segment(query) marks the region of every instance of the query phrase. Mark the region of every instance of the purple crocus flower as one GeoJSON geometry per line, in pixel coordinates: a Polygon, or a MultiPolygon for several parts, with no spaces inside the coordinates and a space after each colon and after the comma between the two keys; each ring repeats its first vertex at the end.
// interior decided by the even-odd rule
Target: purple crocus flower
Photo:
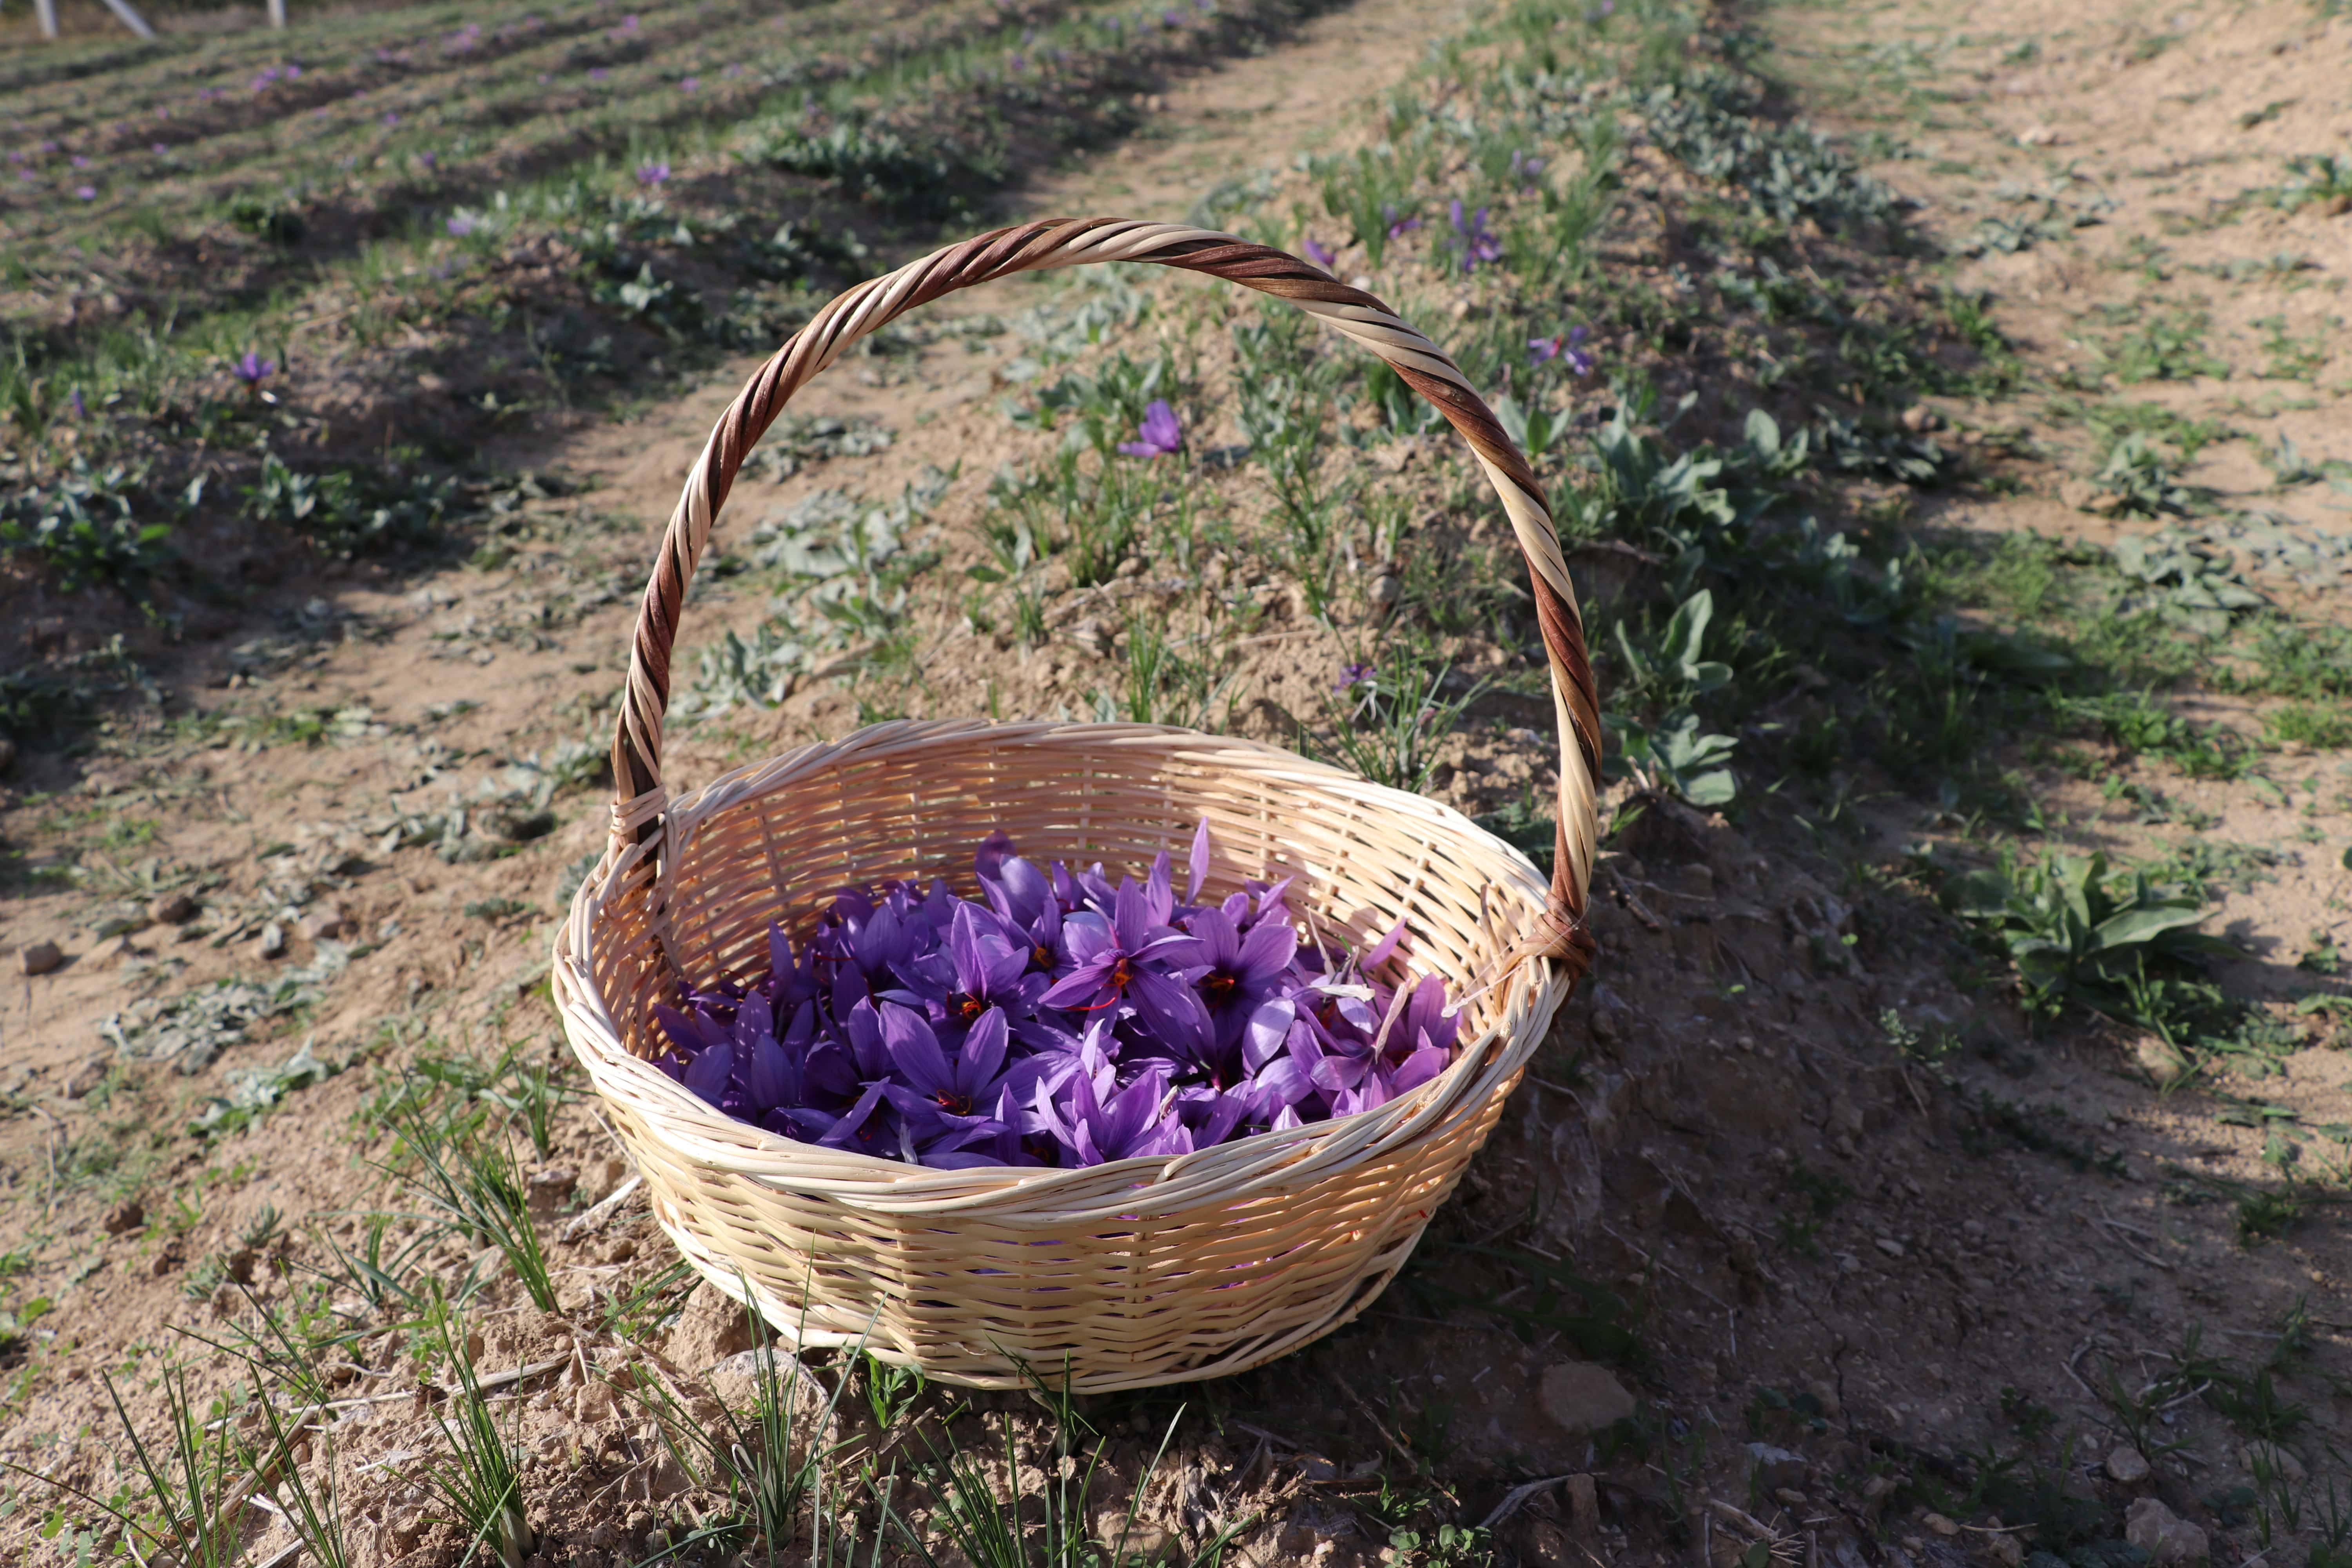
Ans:
{"type": "Polygon", "coordinates": [[[98,194],[93,186],[85,184],[75,188],[74,194],[78,199],[87,202],[95,200],[98,194]]]}
{"type": "Polygon", "coordinates": [[[478,218],[468,213],[460,212],[450,216],[446,221],[446,229],[450,236],[462,238],[474,234],[480,226],[478,218]]]}
{"type": "Polygon", "coordinates": [[[1341,695],[1360,685],[1375,679],[1376,674],[1375,667],[1368,663],[1351,662],[1345,666],[1340,679],[1334,685],[1334,695],[1341,695]]]}
{"type": "Polygon", "coordinates": [[[636,171],[636,176],[642,185],[656,190],[671,177],[671,166],[667,161],[642,164],[636,171]]]}
{"type": "Polygon", "coordinates": [[[1456,197],[1451,204],[1450,217],[1462,248],[1463,268],[1465,272],[1473,271],[1478,264],[1500,259],[1503,254],[1499,242],[1488,228],[1489,209],[1483,207],[1466,218],[1463,203],[1456,197]]]}
{"type": "Polygon", "coordinates": [[[1173,950],[1170,960],[1186,972],[1210,1018],[1219,1063],[1231,1056],[1241,1044],[1244,1028],[1261,1006],[1276,997],[1298,946],[1297,929],[1278,922],[1259,922],[1243,936],[1220,908],[1200,910],[1191,920],[1192,944],[1173,950]]]}
{"type": "Polygon", "coordinates": [[[1590,375],[1595,366],[1591,354],[1579,346],[1588,335],[1589,328],[1577,324],[1559,335],[1528,340],[1530,363],[1540,364],[1564,355],[1572,373],[1580,377],[1590,375]]]}
{"type": "Polygon", "coordinates": [[[700,85],[698,78],[690,76],[681,79],[677,85],[680,91],[690,94],[698,90],[700,85]]]}
{"type": "Polygon", "coordinates": [[[1416,230],[1423,226],[1421,219],[1416,216],[1406,215],[1401,216],[1397,208],[1393,204],[1384,204],[1382,209],[1383,218],[1387,226],[1387,238],[1396,239],[1408,231],[1416,230]]]}
{"type": "Polygon", "coordinates": [[[1307,258],[1318,267],[1328,271],[1333,268],[1336,259],[1336,254],[1321,245],[1310,235],[1304,238],[1302,247],[1307,258]]]}
{"type": "Polygon", "coordinates": [[[1181,425],[1171,405],[1165,399],[1155,399],[1147,406],[1135,441],[1118,443],[1117,450],[1123,455],[1145,458],[1174,455],[1183,449],[1184,438],[1181,425]]]}
{"type": "Polygon", "coordinates": [[[1402,925],[1360,953],[1304,946],[1286,900],[1289,881],[1245,882],[1220,901],[1197,903],[1213,861],[1206,819],[1192,836],[1181,902],[1165,850],[1142,879],[1109,880],[1102,867],[1033,866],[1001,832],[982,840],[972,864],[986,902],[956,897],[942,881],[841,891],[801,943],[772,926],[765,976],[680,984],[679,1006],[656,1005],[656,1067],[721,1113],[780,1136],[938,1168],[1043,1164],[1076,1167],[1127,1157],[1161,1157],[1373,1108],[1428,1082],[1452,1062],[1457,1030],[1442,984],[1429,979],[1402,992],[1373,977],[1394,959],[1402,925]]]}
{"type": "Polygon", "coordinates": [[[78,386],[70,393],[68,400],[78,419],[88,419],[88,411],[82,392],[78,386]]]}
{"type": "Polygon", "coordinates": [[[256,387],[277,372],[278,367],[275,362],[261,357],[256,351],[249,350],[231,366],[232,374],[249,387],[256,387]]]}
{"type": "Polygon", "coordinates": [[[1521,151],[1514,151],[1511,156],[1509,170],[1511,176],[1524,186],[1531,188],[1536,184],[1546,163],[1542,158],[1531,156],[1521,151]]]}
{"type": "Polygon", "coordinates": [[[1095,1084],[1082,1072],[1068,1079],[1062,1102],[1056,1103],[1040,1086],[1034,1102],[1037,1119],[1065,1150],[1066,1164],[1088,1166],[1120,1159],[1191,1152],[1193,1144],[1187,1130],[1164,1124],[1160,1114],[1168,1089],[1165,1073],[1157,1067],[1146,1069],[1130,1084],[1104,1100],[1097,1097],[1095,1084]]]}

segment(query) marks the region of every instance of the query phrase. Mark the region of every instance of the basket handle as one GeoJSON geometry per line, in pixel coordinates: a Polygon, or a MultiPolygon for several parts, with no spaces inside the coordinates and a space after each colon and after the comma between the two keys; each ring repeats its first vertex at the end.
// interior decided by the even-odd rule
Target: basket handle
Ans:
{"type": "Polygon", "coordinates": [[[792,396],[854,342],[910,310],[956,290],[1020,272],[1107,261],[1149,262],[1203,273],[1289,300],[1379,357],[1439,410],[1468,444],[1505,507],[1528,566],[1554,697],[1561,750],[1555,858],[1547,927],[1529,945],[1539,953],[1590,959],[1592,943],[1582,924],[1597,834],[1595,795],[1603,737],[1577,600],[1544,493],[1528,461],[1451,359],[1377,299],[1286,253],[1222,233],[1186,226],[1094,218],[1041,220],[980,235],[856,286],[833,300],[757,372],[721,416],[687,479],[642,600],[612,752],[615,794],[613,839],[615,848],[656,836],[665,805],[660,755],[673,651],[685,590],[743,460],[792,396]]]}

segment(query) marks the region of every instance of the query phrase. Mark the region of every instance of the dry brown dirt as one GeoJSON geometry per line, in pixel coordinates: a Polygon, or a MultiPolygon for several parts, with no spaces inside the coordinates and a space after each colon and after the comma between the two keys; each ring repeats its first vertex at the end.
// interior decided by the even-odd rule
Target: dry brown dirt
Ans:
{"type": "MultiPolygon", "coordinates": [[[[2099,1395],[2161,1380],[2198,1325],[2203,1353],[2251,1373],[2294,1315],[2307,1344],[2268,1384],[2306,1417],[2286,1445],[2309,1476],[2341,1475],[2352,1420],[2352,1252],[2338,1208],[2250,1246],[2214,1183],[2263,1184],[2264,1127],[2219,1121],[2209,1089],[2287,1109],[2306,1128],[2352,1122],[2351,1056],[2315,1046],[2268,1080],[2158,1092],[2116,1029],[2033,1030],[1998,987],[1961,990],[1971,963],[1948,921],[1891,878],[1842,877],[1767,807],[1745,826],[1658,803],[1604,857],[1596,890],[1602,957],[1438,1231],[1454,1245],[1506,1234],[1628,1302],[1647,1355],[1612,1375],[1647,1407],[1647,1458],[1597,1452],[1576,1346],[1439,1312],[1407,1283],[1349,1331],[1262,1372],[1199,1391],[1180,1484],[1154,1507],[1264,1510],[1247,1562],[1371,1563],[1386,1550],[1365,1499],[1428,1454],[1474,1523],[1526,1478],[1599,1477],[1591,1517],[1572,1486],[1537,1492],[1499,1530],[1495,1549],[1528,1563],[1748,1562],[2016,1563],[2008,1524],[1944,1517],[1882,1478],[1961,1485],[1958,1455],[2019,1447],[2021,1427],[2072,1436],[2064,1482],[2114,1510],[2150,1495],[2206,1530],[2215,1568],[2261,1556],[2252,1508],[2209,1502],[2254,1480],[2243,1431],[2202,1399],[2175,1401],[2136,1435],[2099,1395]],[[1886,1016],[1970,1046],[1938,1062],[1892,1047],[1886,1016]],[[2155,1440],[2152,1469],[2108,1456],[2155,1440]]],[[[604,738],[640,572],[684,472],[749,360],[675,401],[549,441],[512,437],[499,464],[579,478],[571,494],[524,499],[513,557],[377,591],[324,580],[304,622],[248,626],[166,673],[174,704],[228,714],[329,710],[324,740],[243,750],[225,725],[188,742],[160,722],[121,724],[89,755],[19,759],[0,825],[14,841],[93,840],[112,887],[12,892],[0,912],[0,946],[62,945],[56,973],[9,978],[0,1050],[0,1250],[23,1249],[17,1297],[52,1302],[12,1353],[0,1456],[104,1492],[121,1469],[101,1372],[136,1381],[182,1329],[215,1336],[237,1296],[184,1285],[270,1209],[298,1254],[385,1194],[354,1118],[382,1073],[422,1049],[561,1054],[541,986],[561,885],[605,829],[594,788],[559,788],[552,830],[453,864],[395,826],[463,799],[493,815],[515,763],[604,738]],[[315,1001],[257,1028],[194,1076],[117,1060],[97,1027],[129,998],[314,969],[315,1001]],[[295,1093],[251,1128],[203,1143],[179,1130],[231,1077],[306,1048],[352,1068],[295,1093]],[[98,920],[185,890],[202,912],[101,938],[98,920]],[[230,647],[265,634],[301,638],[291,663],[231,660],[230,647]]],[[[2114,202],[2098,226],[1958,267],[2039,372],[2061,376],[2103,303],[2210,309],[2224,357],[2252,366],[2268,316],[2333,345],[2307,405],[2253,411],[2244,377],[2161,382],[2135,395],[2352,456],[2340,288],[2352,270],[2352,220],[2314,208],[2182,228],[2291,152],[2347,147],[2352,20],[2298,5],[1944,8],[1900,0],[1868,11],[1788,6],[1760,14],[1816,121],[1860,132],[1910,115],[1918,155],[1877,167],[1949,245],[2006,203],[1998,182],[2070,180],[2114,202]],[[2226,267],[2285,250],[2308,268],[2231,281],[2226,267]]],[[[634,1563],[676,1477],[598,1379],[646,1358],[688,1384],[749,1342],[706,1289],[649,1340],[602,1327],[603,1307],[664,1271],[672,1255],[640,1207],[578,1235],[549,1219],[566,1315],[538,1313],[509,1278],[487,1288],[485,1365],[558,1363],[525,1384],[520,1416],[548,1563],[634,1563]]],[[[1217,184],[1355,134],[1346,114],[1412,68],[1453,10],[1373,0],[1322,16],[1285,47],[1172,88],[1146,134],[1027,193],[1023,210],[1179,216],[1217,184]]],[[[1144,613],[1181,631],[1253,617],[1229,664],[1234,729],[1285,742],[1350,651],[1343,631],[1300,621],[1278,584],[1220,587],[1155,566],[1060,603],[1053,637],[1032,651],[941,617],[928,624],[911,713],[1083,714],[1112,676],[1083,626],[1144,613]]],[[[766,513],[830,485],[887,498],[936,465],[959,476],[932,510],[948,573],[984,555],[971,530],[990,474],[1049,445],[1001,413],[1013,338],[946,335],[819,382],[804,410],[887,422],[893,446],[738,489],[720,547],[766,513]]],[[[2218,926],[2252,952],[2233,986],[2282,994],[2315,930],[2344,931],[2352,782],[2324,754],[2307,791],[2271,800],[2245,783],[2159,781],[2229,842],[2321,841],[2231,896],[2218,926]]],[[[343,1444],[359,1563],[453,1562],[411,1464],[438,1439],[395,1332],[353,1342],[343,1444]]],[[[2117,527],[2067,502],[2081,456],[2025,402],[1944,410],[2009,442],[2016,494],[1977,489],[1934,505],[1936,525],[2105,542],[2117,527]]],[[[858,723],[861,692],[818,679],[770,712],[704,721],[670,746],[676,784],[858,723]]],[[[1543,746],[1507,713],[1452,749],[1448,798],[1486,810],[1552,778],[1543,746]]],[[[570,1105],[545,1161],[573,1215],[626,1176],[590,1104],[570,1105]]],[[[2095,787],[2047,767],[2041,787],[2121,854],[2160,841],[2095,787]]],[[[682,670],[725,630],[750,637],[767,605],[715,580],[690,604],[682,670]]],[[[2189,479],[2252,499],[2269,480],[2243,441],[2211,447],[2189,479]]],[[[1899,801],[1874,805],[1865,864],[1939,829],[1899,801]]],[[[23,1489],[0,1553],[46,1561],[23,1489]]],[[[2324,521],[2343,503],[2323,484],[2259,503],[2324,521]]],[[[1181,289],[1142,330],[1191,348],[1181,289]]],[[[1009,314],[1053,293],[1043,284],[956,307],[1009,314]]],[[[2268,1562],[2302,1568],[2314,1538],[2281,1531],[2268,1562]]],[[[1117,1414],[1129,1476],[1150,1409],[1117,1414]]],[[[247,1562],[264,1561],[289,1537],[257,1516],[247,1562]]],[[[2341,611],[2341,587],[2276,589],[2341,611]]],[[[246,1259],[264,1300],[288,1287],[246,1259]]],[[[197,1358],[208,1390],[234,1369],[197,1358]]]]}

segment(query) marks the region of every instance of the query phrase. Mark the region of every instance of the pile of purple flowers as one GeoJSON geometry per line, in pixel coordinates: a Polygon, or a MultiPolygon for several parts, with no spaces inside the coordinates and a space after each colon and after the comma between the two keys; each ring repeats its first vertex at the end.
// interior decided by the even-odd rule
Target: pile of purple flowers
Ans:
{"type": "Polygon", "coordinates": [[[669,1047],[656,1064],[718,1110],[790,1139],[941,1168],[1004,1165],[1076,1168],[1133,1156],[1173,1156],[1249,1135],[1368,1111],[1433,1079],[1453,1061],[1458,1026],[1437,976],[1402,990],[1372,977],[1394,954],[1402,923],[1360,956],[1302,942],[1286,900],[1290,880],[1251,884],[1220,902],[1194,903],[1209,858],[1205,820],[1192,846],[1190,888],[1178,902],[1165,852],[1141,884],[1055,862],[1047,871],[1019,857],[1002,831],[982,841],[974,860],[983,899],[959,899],[941,882],[839,892],[804,945],[771,927],[771,973],[756,981],[681,988],[680,1006],[653,1009],[669,1047]]]}

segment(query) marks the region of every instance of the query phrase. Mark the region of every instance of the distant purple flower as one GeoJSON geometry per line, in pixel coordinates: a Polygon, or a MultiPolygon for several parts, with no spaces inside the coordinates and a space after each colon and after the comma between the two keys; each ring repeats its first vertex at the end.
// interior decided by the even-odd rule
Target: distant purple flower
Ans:
{"type": "Polygon", "coordinates": [[[698,77],[688,77],[681,79],[677,84],[679,91],[689,94],[698,91],[700,84],[698,77]]]}
{"type": "Polygon", "coordinates": [[[1482,262],[1491,262],[1501,258],[1502,251],[1499,242],[1488,228],[1488,208],[1481,207],[1474,216],[1466,216],[1463,203],[1457,197],[1450,205],[1451,222],[1462,248],[1463,270],[1470,273],[1482,262]]]}
{"type": "Polygon", "coordinates": [[[609,78],[609,70],[604,68],[598,67],[590,68],[586,74],[591,80],[603,81],[609,78]]]}
{"type": "Polygon", "coordinates": [[[415,154],[416,161],[421,167],[429,172],[437,169],[437,155],[430,151],[424,151],[415,154]]]}
{"type": "Polygon", "coordinates": [[[77,198],[86,202],[94,200],[98,194],[94,187],[86,184],[76,187],[74,193],[77,198]]]}
{"type": "Polygon", "coordinates": [[[551,73],[540,72],[536,79],[539,85],[549,85],[552,79],[551,73]]]}
{"type": "Polygon", "coordinates": [[[1351,662],[1344,667],[1341,678],[1333,689],[1335,695],[1343,694],[1360,684],[1375,679],[1375,667],[1368,663],[1351,662]]]}
{"type": "Polygon", "coordinates": [[[1575,325],[1559,336],[1528,340],[1531,363],[1539,364],[1564,356],[1571,372],[1579,377],[1589,376],[1594,369],[1594,362],[1590,353],[1579,346],[1588,335],[1589,330],[1585,325],[1575,325]]]}
{"type": "Polygon", "coordinates": [[[400,117],[396,111],[390,110],[385,110],[381,116],[382,123],[388,128],[398,124],[400,117]]]}
{"type": "Polygon", "coordinates": [[[636,171],[636,176],[642,185],[651,188],[658,188],[670,178],[672,171],[669,163],[664,162],[644,163],[636,171]]]}
{"type": "Polygon", "coordinates": [[[1181,425],[1173,409],[1165,399],[1154,399],[1146,409],[1135,441],[1118,443],[1117,450],[1123,455],[1149,459],[1173,455],[1183,449],[1184,438],[1181,425]]]}
{"type": "Polygon", "coordinates": [[[640,17],[635,14],[626,15],[621,23],[608,31],[608,37],[616,40],[627,38],[637,32],[640,23],[640,17]]]}
{"type": "Polygon", "coordinates": [[[1328,271],[1333,268],[1336,260],[1336,254],[1320,244],[1311,236],[1305,237],[1302,247],[1307,258],[1315,264],[1328,271]]]}
{"type": "Polygon", "coordinates": [[[1182,26],[1186,19],[1181,13],[1171,9],[1163,14],[1163,20],[1168,26],[1174,28],[1182,26]]]}
{"type": "Polygon", "coordinates": [[[77,419],[87,419],[88,411],[81,390],[78,386],[70,393],[69,401],[77,419]]]}
{"type": "Polygon", "coordinates": [[[473,234],[481,226],[478,218],[472,214],[460,212],[450,216],[446,222],[446,229],[450,236],[462,238],[473,234]]]}
{"type": "Polygon", "coordinates": [[[151,151],[157,155],[163,155],[168,153],[168,146],[164,143],[159,142],[152,144],[151,151]]]}
{"type": "Polygon", "coordinates": [[[278,366],[273,361],[260,357],[256,351],[249,350],[230,367],[233,374],[250,387],[256,387],[277,372],[278,366]]]}
{"type": "Polygon", "coordinates": [[[76,154],[71,159],[71,165],[78,169],[85,169],[90,166],[90,160],[87,155],[76,154]]]}
{"type": "Polygon", "coordinates": [[[1509,167],[1511,175],[1523,184],[1531,187],[1536,184],[1546,163],[1541,157],[1533,157],[1521,151],[1513,151],[1509,167]]]}
{"type": "Polygon", "coordinates": [[[1382,209],[1383,217],[1387,225],[1387,238],[1393,239],[1400,237],[1403,233],[1422,227],[1422,220],[1416,216],[1400,216],[1398,209],[1391,204],[1384,204],[1382,209]]]}

